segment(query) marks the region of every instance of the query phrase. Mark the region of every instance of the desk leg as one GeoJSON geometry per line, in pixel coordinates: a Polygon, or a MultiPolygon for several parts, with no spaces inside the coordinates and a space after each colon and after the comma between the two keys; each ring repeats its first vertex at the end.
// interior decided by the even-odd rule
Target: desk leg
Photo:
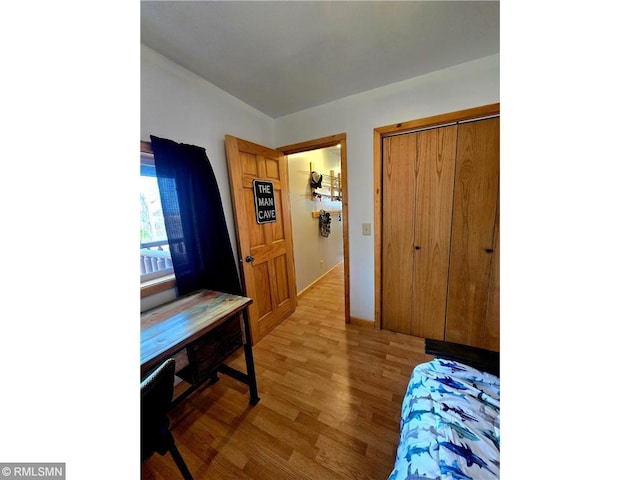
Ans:
{"type": "Polygon", "coordinates": [[[258,396],[257,385],[254,361],[252,347],[252,341],[247,308],[246,307],[243,311],[244,341],[245,339],[244,346],[243,344],[247,371],[248,383],[250,391],[250,405],[256,405],[260,399],[258,396]]]}

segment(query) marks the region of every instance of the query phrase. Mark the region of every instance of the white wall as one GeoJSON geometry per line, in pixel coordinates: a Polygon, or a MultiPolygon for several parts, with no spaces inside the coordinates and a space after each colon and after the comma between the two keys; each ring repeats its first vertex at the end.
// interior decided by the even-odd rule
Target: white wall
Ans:
{"type": "MultiPolygon", "coordinates": [[[[205,148],[215,174],[219,187],[234,254],[237,258],[236,240],[224,145],[224,136],[228,134],[270,147],[274,146],[274,120],[201,78],[167,59],[145,45],[141,45],[141,111],[140,139],[148,141],[151,135],[170,139],[177,142],[197,145],[205,148]]],[[[160,297],[152,296],[141,301],[141,308],[147,308],[166,300],[166,295],[160,297]]]]}
{"type": "MultiPolygon", "coordinates": [[[[344,132],[347,136],[348,180],[350,235],[350,262],[351,316],[374,321],[374,236],[362,236],[361,223],[373,223],[373,128],[478,106],[499,102],[499,55],[491,56],[345,98],[274,120],[141,44],[141,140],[148,140],[150,134],[204,147],[211,161],[220,189],[233,248],[236,255],[235,232],[224,148],[224,135],[229,134],[270,147],[293,144],[344,132]]],[[[145,301],[147,307],[152,298],[145,301]]]]}
{"type": "Polygon", "coordinates": [[[373,130],[378,127],[483,105],[499,102],[499,55],[494,55],[405,81],[389,85],[276,119],[275,124],[276,145],[288,145],[343,132],[347,133],[347,148],[349,221],[351,316],[374,321],[374,236],[362,236],[361,223],[373,223],[374,206],[373,201],[373,130]]]}
{"type": "MultiPolygon", "coordinates": [[[[340,155],[339,150],[325,148],[288,156],[289,177],[289,186],[292,220],[296,282],[298,294],[344,259],[343,253],[342,224],[338,215],[331,215],[331,231],[329,237],[324,237],[320,235],[318,218],[313,218],[311,212],[322,210],[342,210],[342,203],[326,198],[312,200],[311,195],[309,164],[312,163],[314,170],[324,175],[323,182],[328,181],[329,172],[333,170],[336,176],[340,171],[340,155]]],[[[330,194],[329,188],[325,187],[316,191],[330,194]]]]}

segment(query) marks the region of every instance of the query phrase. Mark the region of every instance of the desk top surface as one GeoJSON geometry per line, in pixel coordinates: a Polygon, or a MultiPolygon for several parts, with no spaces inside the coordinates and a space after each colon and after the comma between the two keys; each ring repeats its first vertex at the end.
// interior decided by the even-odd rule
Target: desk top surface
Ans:
{"type": "Polygon", "coordinates": [[[201,290],[179,298],[172,302],[157,307],[141,314],[141,369],[145,370],[150,367],[160,359],[176,353],[189,343],[200,337],[241,311],[254,301],[250,298],[208,290],[201,290]]]}

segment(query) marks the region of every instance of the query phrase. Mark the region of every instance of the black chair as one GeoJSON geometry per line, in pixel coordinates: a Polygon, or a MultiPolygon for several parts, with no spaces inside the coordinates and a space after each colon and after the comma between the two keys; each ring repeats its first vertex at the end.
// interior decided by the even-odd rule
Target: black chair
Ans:
{"type": "Polygon", "coordinates": [[[164,455],[169,451],[185,480],[194,480],[175,444],[174,438],[169,429],[169,419],[167,413],[171,405],[173,393],[173,386],[175,370],[175,359],[169,359],[141,382],[141,464],[143,464],[156,452],[164,455]]]}

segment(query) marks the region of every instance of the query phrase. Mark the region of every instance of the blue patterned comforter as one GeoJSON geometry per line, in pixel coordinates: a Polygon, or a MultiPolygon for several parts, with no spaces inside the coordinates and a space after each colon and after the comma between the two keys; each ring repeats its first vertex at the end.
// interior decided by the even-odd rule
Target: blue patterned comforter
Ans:
{"type": "Polygon", "coordinates": [[[452,479],[456,480],[499,479],[500,453],[500,378],[460,363],[437,358],[433,361],[416,366],[410,379],[402,407],[400,434],[395,467],[388,480],[452,479]]]}

